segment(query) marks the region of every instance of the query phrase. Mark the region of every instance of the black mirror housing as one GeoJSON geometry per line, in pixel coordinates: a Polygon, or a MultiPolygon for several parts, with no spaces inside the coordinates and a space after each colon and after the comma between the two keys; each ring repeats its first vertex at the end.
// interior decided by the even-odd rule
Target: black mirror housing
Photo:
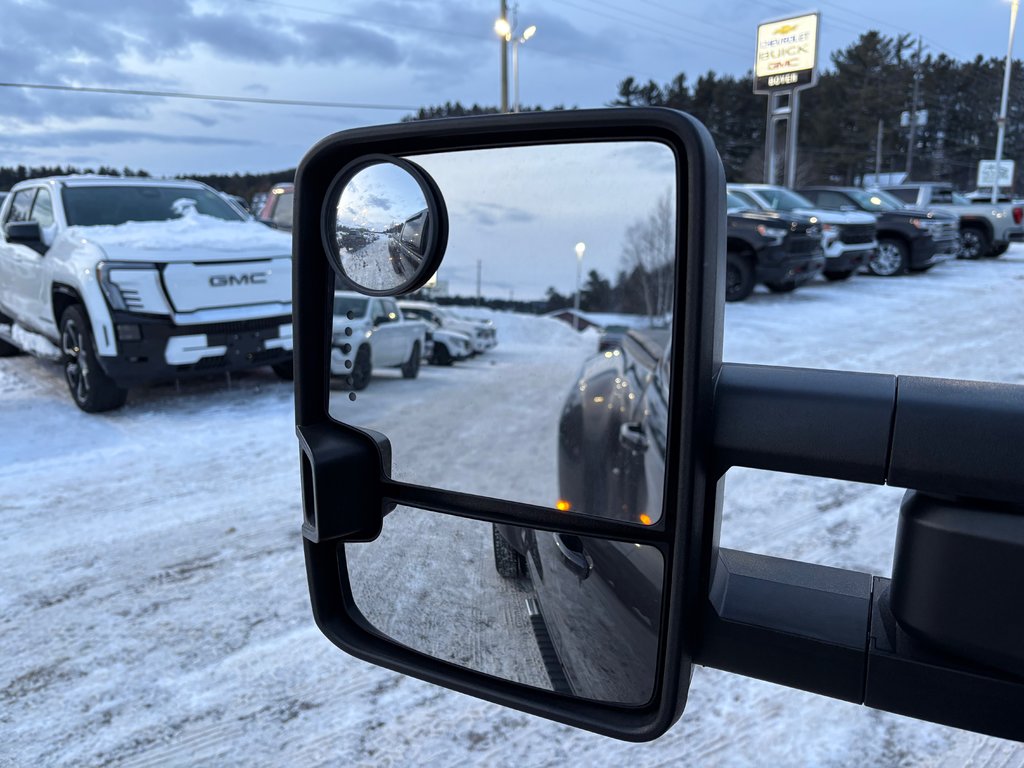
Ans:
{"type": "Polygon", "coordinates": [[[351,130],[326,138],[309,152],[298,169],[295,190],[296,225],[293,242],[296,423],[303,440],[303,531],[308,584],[317,625],[336,645],[359,658],[487,700],[611,736],[634,741],[651,740],[667,730],[682,713],[688,691],[702,602],[709,589],[716,503],[711,451],[714,385],[721,362],[725,236],[725,185],[722,165],[707,130],[691,117],[674,110],[646,108],[625,110],[588,110],[476,117],[417,122],[351,130]],[[372,435],[334,420],[328,411],[333,273],[321,234],[324,203],[338,171],[371,155],[394,156],[543,145],[647,140],[667,146],[674,154],[676,171],[675,312],[670,342],[674,358],[670,373],[673,399],[669,407],[664,517],[648,527],[583,515],[565,515],[553,509],[403,483],[391,480],[386,453],[372,435]],[[666,566],[655,692],[643,707],[604,703],[503,680],[425,655],[386,638],[374,630],[355,605],[346,571],[344,542],[365,540],[395,504],[505,525],[651,545],[662,553],[666,566]],[[356,493],[322,480],[339,458],[363,468],[376,468],[366,487],[356,493]]]}

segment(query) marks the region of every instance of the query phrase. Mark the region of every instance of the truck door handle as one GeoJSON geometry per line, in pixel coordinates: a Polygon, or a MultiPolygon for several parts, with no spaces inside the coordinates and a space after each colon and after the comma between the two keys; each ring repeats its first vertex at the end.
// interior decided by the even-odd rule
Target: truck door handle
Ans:
{"type": "Polygon", "coordinates": [[[639,422],[626,422],[621,425],[619,433],[620,443],[636,452],[643,452],[647,450],[648,446],[648,441],[639,422]]]}
{"type": "Polygon", "coordinates": [[[588,577],[592,568],[592,563],[585,553],[582,541],[579,537],[571,534],[552,533],[554,542],[563,559],[562,563],[567,568],[581,581],[588,577]]]}

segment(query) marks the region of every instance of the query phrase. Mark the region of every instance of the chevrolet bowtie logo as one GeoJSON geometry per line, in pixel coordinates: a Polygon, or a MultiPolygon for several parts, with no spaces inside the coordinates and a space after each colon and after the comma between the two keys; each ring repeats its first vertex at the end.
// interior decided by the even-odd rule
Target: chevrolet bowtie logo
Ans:
{"type": "Polygon", "coordinates": [[[777,28],[774,32],[775,35],[786,35],[796,30],[798,25],[792,25],[788,24],[777,28]]]}

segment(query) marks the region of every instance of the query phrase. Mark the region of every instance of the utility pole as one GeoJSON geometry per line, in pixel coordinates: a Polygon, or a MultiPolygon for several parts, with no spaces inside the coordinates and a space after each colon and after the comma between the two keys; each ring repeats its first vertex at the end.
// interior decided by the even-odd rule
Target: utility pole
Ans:
{"type": "Polygon", "coordinates": [[[998,199],[999,182],[1004,144],[1008,96],[1012,66],[1012,53],[1016,20],[1019,4],[1018,0],[1012,0],[1008,49],[1005,67],[1000,109],[997,124],[998,128],[994,175],[991,201],[994,205],[998,199]]]}
{"type": "Polygon", "coordinates": [[[917,114],[917,107],[919,91],[920,68],[922,48],[922,41],[919,35],[917,50],[915,56],[915,61],[913,79],[912,101],[909,116],[910,120],[906,170],[907,180],[911,179],[913,172],[914,149],[916,140],[917,114]]]}
{"type": "MultiPolygon", "coordinates": [[[[501,41],[501,113],[507,113],[509,108],[508,67],[508,40],[506,36],[502,36],[501,41]]],[[[500,0],[500,19],[508,20],[508,15],[507,0],[500,0]]]]}
{"type": "Polygon", "coordinates": [[[881,184],[880,178],[882,158],[882,151],[883,131],[884,123],[882,118],[879,118],[878,122],[876,142],[875,175],[875,183],[879,185],[881,184]]]}

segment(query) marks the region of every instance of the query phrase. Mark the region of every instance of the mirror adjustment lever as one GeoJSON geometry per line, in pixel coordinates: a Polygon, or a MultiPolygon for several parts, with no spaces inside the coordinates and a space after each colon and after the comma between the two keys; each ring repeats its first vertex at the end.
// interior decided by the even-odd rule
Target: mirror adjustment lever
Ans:
{"type": "Polygon", "coordinates": [[[300,447],[301,477],[303,514],[302,535],[314,544],[334,539],[348,541],[371,541],[380,534],[384,514],[389,511],[382,499],[382,477],[390,472],[391,449],[388,439],[383,434],[357,430],[333,422],[296,426],[300,447]]]}

